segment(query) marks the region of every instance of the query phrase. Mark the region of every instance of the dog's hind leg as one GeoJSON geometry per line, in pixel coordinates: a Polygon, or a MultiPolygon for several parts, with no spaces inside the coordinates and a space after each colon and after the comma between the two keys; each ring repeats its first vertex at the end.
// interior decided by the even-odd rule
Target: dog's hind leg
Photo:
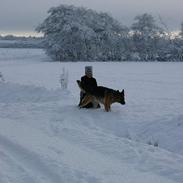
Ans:
{"type": "Polygon", "coordinates": [[[82,100],[79,106],[81,108],[85,106],[91,102],[93,101],[93,97],[91,95],[87,94],[86,94],[82,100]]]}

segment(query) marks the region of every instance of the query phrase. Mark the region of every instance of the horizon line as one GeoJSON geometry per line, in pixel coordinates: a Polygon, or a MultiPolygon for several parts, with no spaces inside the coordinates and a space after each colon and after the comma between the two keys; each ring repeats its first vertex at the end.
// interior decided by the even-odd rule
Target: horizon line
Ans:
{"type": "MultiPolygon", "coordinates": [[[[17,37],[44,37],[44,34],[43,33],[39,33],[35,31],[0,31],[0,36],[7,36],[9,35],[17,37]]],[[[172,35],[176,35],[180,33],[180,30],[173,30],[175,31],[171,31],[169,32],[174,34],[172,35]]]]}
{"type": "Polygon", "coordinates": [[[11,35],[17,37],[43,37],[43,35],[44,34],[33,31],[0,31],[0,36],[6,36],[11,35]]]}

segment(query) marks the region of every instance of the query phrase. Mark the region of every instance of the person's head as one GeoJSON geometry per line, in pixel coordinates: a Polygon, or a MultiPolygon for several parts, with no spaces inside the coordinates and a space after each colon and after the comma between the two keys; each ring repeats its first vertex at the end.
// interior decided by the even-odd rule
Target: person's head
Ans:
{"type": "Polygon", "coordinates": [[[93,66],[85,66],[85,75],[90,78],[93,76],[92,67],[93,66]]]}

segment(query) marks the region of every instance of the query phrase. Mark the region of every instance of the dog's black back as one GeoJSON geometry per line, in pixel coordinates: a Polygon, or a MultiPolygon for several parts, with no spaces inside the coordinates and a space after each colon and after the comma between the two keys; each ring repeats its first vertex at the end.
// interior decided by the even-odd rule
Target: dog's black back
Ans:
{"type": "Polygon", "coordinates": [[[99,97],[104,97],[107,91],[108,92],[113,93],[117,91],[114,90],[103,86],[97,86],[93,91],[91,94],[99,97]]]}
{"type": "Polygon", "coordinates": [[[86,90],[84,91],[92,95],[94,95],[100,97],[104,97],[106,92],[111,92],[112,93],[119,92],[117,89],[117,91],[110,88],[105,87],[103,86],[99,86],[95,87],[91,90],[92,89],[87,89],[89,88],[85,86],[81,81],[77,80],[78,85],[83,89],[86,90]]]}

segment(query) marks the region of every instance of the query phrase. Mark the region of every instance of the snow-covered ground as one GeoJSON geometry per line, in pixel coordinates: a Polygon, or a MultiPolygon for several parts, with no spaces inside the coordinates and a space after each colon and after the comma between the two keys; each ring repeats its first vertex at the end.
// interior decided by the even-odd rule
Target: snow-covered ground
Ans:
{"type": "Polygon", "coordinates": [[[49,62],[43,51],[34,49],[0,49],[0,71],[3,75],[6,82],[0,84],[0,183],[98,183],[168,183],[183,182],[183,71],[183,63],[137,63],[133,62],[113,63],[102,63],[71,62],[67,63],[49,62]],[[75,81],[80,78],[84,71],[85,65],[92,65],[94,70],[94,74],[99,84],[116,89],[125,89],[126,99],[126,105],[114,104],[110,113],[104,112],[104,108],[98,109],[79,109],[77,105],[79,101],[79,89],[75,81]],[[59,77],[62,71],[62,67],[69,71],[69,76],[68,90],[64,91],[60,89],[59,77]]]}

